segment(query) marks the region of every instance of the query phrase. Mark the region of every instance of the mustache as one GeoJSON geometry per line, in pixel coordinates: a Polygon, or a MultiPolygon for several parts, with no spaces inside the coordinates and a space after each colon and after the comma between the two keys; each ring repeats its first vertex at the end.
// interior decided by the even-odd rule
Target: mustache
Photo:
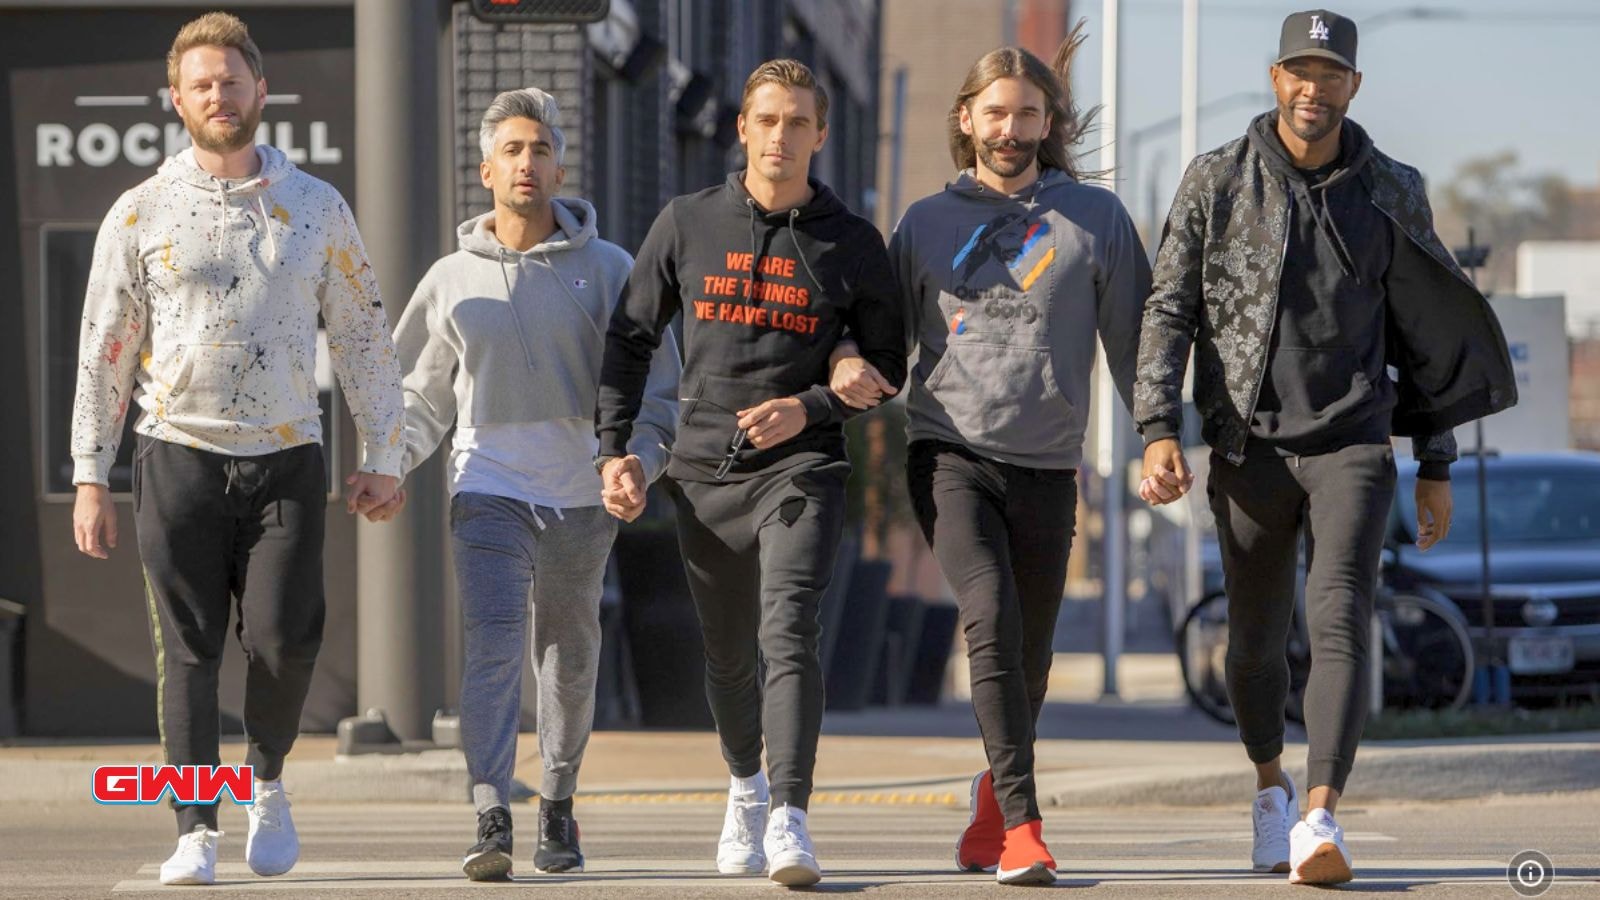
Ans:
{"type": "Polygon", "coordinates": [[[1039,147],[1039,141],[1027,141],[1015,138],[1006,139],[1002,138],[985,140],[982,145],[989,151],[1003,149],[1021,151],[1031,151],[1039,147]]]}

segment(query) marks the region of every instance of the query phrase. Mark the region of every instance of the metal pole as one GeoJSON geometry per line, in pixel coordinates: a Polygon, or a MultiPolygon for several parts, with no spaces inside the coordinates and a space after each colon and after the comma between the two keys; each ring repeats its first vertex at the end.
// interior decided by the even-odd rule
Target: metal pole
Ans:
{"type": "MultiPolygon", "coordinates": [[[[357,216],[392,325],[420,279],[439,254],[441,217],[440,54],[449,34],[449,4],[443,1],[395,3],[390,0],[355,0],[356,112],[357,216]]],[[[404,741],[428,740],[433,712],[443,705],[442,628],[444,527],[442,464],[439,455],[406,478],[410,507],[397,519],[385,524],[357,523],[357,702],[360,710],[381,709],[393,730],[404,741]]]]}
{"type": "Polygon", "coordinates": [[[891,137],[891,148],[888,214],[885,231],[891,231],[897,226],[901,213],[901,197],[905,117],[905,105],[907,90],[908,68],[903,64],[895,69],[893,87],[893,129],[891,137]]]}
{"type": "MultiPolygon", "coordinates": [[[[1481,562],[1480,575],[1481,601],[1486,631],[1487,659],[1490,670],[1489,696],[1497,703],[1503,701],[1495,687],[1499,677],[1497,668],[1504,663],[1500,658],[1496,642],[1495,613],[1492,593],[1489,522],[1488,518],[1486,464],[1487,451],[1483,418],[1475,420],[1475,434],[1477,453],[1476,479],[1477,483],[1481,562]]],[[[1469,227],[1468,237],[1469,253],[1469,276],[1475,286],[1477,269],[1481,261],[1486,261],[1486,253],[1480,261],[1480,249],[1476,242],[1474,228],[1469,227]]]]}
{"type": "MultiPolygon", "coordinates": [[[[1105,486],[1104,533],[1105,555],[1103,615],[1103,700],[1119,700],[1118,663],[1124,641],[1126,604],[1127,527],[1125,505],[1126,485],[1124,475],[1128,423],[1102,352],[1097,367],[1097,413],[1099,457],[1098,469],[1105,486]]],[[[1120,72],[1119,0],[1103,0],[1102,75],[1102,124],[1108,138],[1102,153],[1102,167],[1110,173],[1114,189],[1121,184],[1115,173],[1119,138],[1120,72]]]]}
{"type": "Polygon", "coordinates": [[[1179,166],[1181,171],[1198,154],[1199,66],[1199,0],[1184,0],[1183,15],[1183,41],[1181,109],[1182,123],[1179,166]]]}

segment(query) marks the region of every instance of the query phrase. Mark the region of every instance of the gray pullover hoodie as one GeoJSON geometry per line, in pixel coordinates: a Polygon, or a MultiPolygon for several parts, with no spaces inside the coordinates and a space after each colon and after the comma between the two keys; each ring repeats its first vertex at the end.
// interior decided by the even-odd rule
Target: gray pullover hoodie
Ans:
{"type": "MultiPolygon", "coordinates": [[[[593,428],[604,336],[633,262],[625,250],[597,237],[595,209],[581,198],[558,198],[552,202],[558,231],[523,253],[504,246],[492,233],[493,212],[466,221],[457,228],[460,249],[435,263],[421,281],[394,334],[404,375],[406,472],[432,454],[452,424],[458,425],[453,485],[474,465],[462,455],[492,456],[470,481],[482,485],[484,472],[499,468],[509,483],[528,480],[517,475],[536,475],[546,505],[598,505],[601,484],[591,465],[596,442],[593,428]],[[581,503],[571,495],[579,488],[587,495],[581,503]],[[587,454],[576,458],[571,448],[581,445],[587,454]],[[509,431],[495,426],[523,426],[509,431]]],[[[667,340],[652,357],[639,431],[629,445],[652,480],[664,469],[677,415],[677,390],[681,364],[674,341],[667,340]]]]}
{"type": "Polygon", "coordinates": [[[907,210],[889,245],[919,355],[908,381],[908,438],[933,439],[964,445],[987,457],[1030,468],[1067,469],[1080,465],[1089,406],[1089,388],[1097,332],[1105,345],[1114,384],[1130,408],[1143,303],[1151,291],[1150,267],[1134,227],[1119,199],[1107,189],[1082,184],[1059,170],[1046,169],[1039,180],[1012,197],[983,186],[968,169],[941,192],[916,202],[907,210]]]}

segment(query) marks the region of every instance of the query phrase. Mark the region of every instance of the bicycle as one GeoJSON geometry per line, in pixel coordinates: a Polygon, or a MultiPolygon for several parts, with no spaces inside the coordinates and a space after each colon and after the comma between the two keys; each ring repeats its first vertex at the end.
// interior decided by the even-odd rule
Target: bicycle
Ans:
{"type": "MultiPolygon", "coordinates": [[[[1470,696],[1476,659],[1464,616],[1452,602],[1425,589],[1394,591],[1382,576],[1374,602],[1375,652],[1382,669],[1382,709],[1458,709],[1470,696]]],[[[1226,693],[1225,667],[1228,639],[1226,594],[1219,590],[1206,595],[1193,605],[1174,633],[1186,693],[1197,708],[1222,724],[1237,723],[1226,693]]],[[[1290,672],[1290,687],[1285,713],[1288,720],[1304,723],[1304,692],[1312,663],[1303,596],[1297,594],[1286,653],[1290,672]]]]}

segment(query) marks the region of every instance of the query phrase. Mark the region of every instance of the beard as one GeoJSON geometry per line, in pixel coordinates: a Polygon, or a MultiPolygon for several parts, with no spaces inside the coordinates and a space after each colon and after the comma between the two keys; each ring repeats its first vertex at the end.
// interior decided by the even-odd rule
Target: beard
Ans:
{"type": "Polygon", "coordinates": [[[1280,121],[1286,122],[1290,130],[1299,138],[1309,143],[1315,143],[1325,138],[1340,126],[1346,115],[1348,108],[1348,102],[1342,106],[1322,104],[1327,113],[1324,119],[1318,123],[1304,123],[1294,113],[1295,107],[1302,104],[1280,105],[1279,110],[1280,121]]]}
{"type": "Polygon", "coordinates": [[[531,216],[543,207],[549,204],[550,200],[541,189],[525,196],[517,193],[514,185],[505,190],[497,199],[498,204],[520,215],[531,216]]]}
{"type": "Polygon", "coordinates": [[[209,152],[223,154],[237,151],[253,144],[262,114],[262,108],[258,105],[253,108],[236,110],[238,117],[237,124],[210,121],[209,116],[194,124],[185,119],[185,125],[193,143],[198,147],[209,152]]]}
{"type": "Polygon", "coordinates": [[[1036,160],[1040,144],[1038,140],[1028,141],[1013,139],[996,139],[976,142],[976,154],[987,169],[1002,177],[1008,178],[1017,176],[1028,169],[1036,160]],[[998,156],[997,151],[1002,149],[1020,151],[1016,157],[1009,161],[998,156]]]}

